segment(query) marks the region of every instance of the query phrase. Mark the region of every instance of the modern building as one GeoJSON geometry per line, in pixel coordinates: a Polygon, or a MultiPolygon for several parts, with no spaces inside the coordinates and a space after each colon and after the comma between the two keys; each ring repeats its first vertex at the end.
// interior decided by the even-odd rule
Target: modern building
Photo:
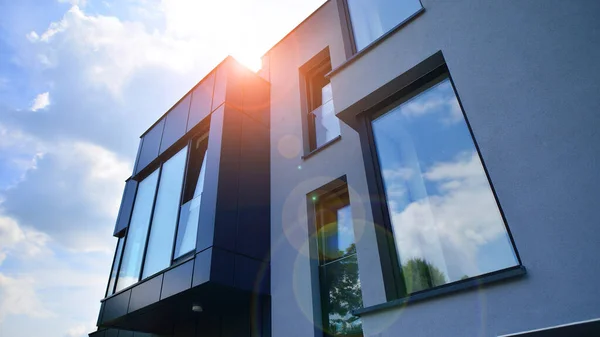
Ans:
{"type": "Polygon", "coordinates": [[[329,0],[263,56],[263,68],[255,74],[228,57],[142,135],[134,171],[128,179],[114,233],[118,241],[113,265],[94,336],[302,337],[345,336],[600,336],[600,229],[597,212],[600,195],[600,1],[329,0]]]}

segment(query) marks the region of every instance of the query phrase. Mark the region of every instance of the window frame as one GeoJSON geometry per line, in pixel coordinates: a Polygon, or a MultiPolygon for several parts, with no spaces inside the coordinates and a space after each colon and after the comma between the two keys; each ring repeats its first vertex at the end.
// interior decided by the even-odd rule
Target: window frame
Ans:
{"type": "MultiPolygon", "coordinates": [[[[323,300],[328,296],[327,289],[323,286],[325,274],[321,272],[321,268],[338,263],[343,260],[351,258],[357,259],[358,255],[357,251],[351,254],[347,254],[330,260],[323,260],[321,252],[322,242],[319,233],[322,225],[319,215],[324,207],[329,208],[319,203],[338,197],[345,194],[344,201],[346,201],[346,206],[351,206],[349,191],[346,176],[344,175],[307,194],[306,197],[308,213],[309,243],[310,258],[311,262],[313,309],[315,336],[331,337],[332,335],[328,333],[328,319],[323,300]]],[[[362,301],[362,289],[361,291],[361,303],[362,301]]]]}
{"type": "MultiPolygon", "coordinates": [[[[415,77],[406,81],[402,87],[395,88],[393,92],[377,101],[359,115],[359,131],[367,180],[374,223],[381,224],[381,230],[376,232],[376,236],[381,263],[385,292],[389,305],[374,306],[373,310],[366,308],[358,310],[359,314],[395,305],[404,305],[409,302],[454,291],[465,289],[508,277],[519,276],[526,273],[512,233],[508,225],[505,214],[498,197],[488,170],[464,108],[454,81],[445,62],[418,74],[415,68],[429,66],[427,60],[405,73],[415,77]],[[504,225],[505,230],[514,252],[518,265],[465,279],[447,283],[443,285],[408,294],[402,273],[398,257],[381,169],[371,122],[419,94],[446,79],[449,80],[460,108],[472,141],[479,157],[488,183],[504,225]]],[[[375,94],[373,100],[380,96],[375,94]]]]}
{"type": "Polygon", "coordinates": [[[201,145],[204,149],[204,155],[198,173],[200,175],[203,163],[207,160],[209,135],[208,131],[203,133],[197,133],[190,137],[187,144],[187,150],[185,167],[184,172],[184,176],[182,182],[182,188],[179,201],[179,205],[175,230],[174,240],[172,245],[171,258],[171,266],[179,263],[185,261],[195,254],[196,250],[196,247],[176,258],[175,255],[180,223],[182,206],[186,203],[193,200],[193,189],[195,185],[192,189],[192,198],[189,200],[184,202],[184,198],[187,191],[189,177],[191,156],[193,151],[194,142],[200,142],[204,143],[201,145]]]}
{"type": "Polygon", "coordinates": [[[343,45],[346,58],[346,61],[332,70],[328,75],[330,77],[339,72],[351,64],[359,58],[374,48],[396,32],[414,20],[425,12],[425,8],[420,0],[421,8],[417,11],[380,36],[362,49],[358,50],[356,43],[347,0],[337,0],[338,14],[341,27],[343,45]]]}
{"type": "MultiPolygon", "coordinates": [[[[190,259],[196,252],[196,247],[178,258],[174,258],[175,248],[179,226],[179,221],[183,197],[188,179],[189,164],[192,145],[194,141],[200,139],[205,142],[206,152],[208,151],[209,131],[207,120],[206,125],[202,123],[193,130],[179,140],[159,156],[159,157],[137,174],[130,179],[140,182],[158,170],[157,182],[152,203],[150,221],[142,255],[140,271],[137,282],[118,291],[116,289],[120,273],[125,248],[128,242],[129,227],[130,223],[122,233],[123,245],[113,288],[111,295],[108,283],[105,294],[105,298],[109,298],[119,294],[178,265],[190,259]],[[177,220],[175,224],[175,232],[171,246],[170,259],[170,264],[165,268],[153,274],[143,277],[144,269],[147,255],[148,245],[152,228],[156,204],[164,163],[170,159],[187,146],[185,165],[182,182],[182,187],[179,198],[179,205],[177,213],[177,220]]],[[[117,243],[109,276],[109,284],[112,273],[116,257],[118,245],[117,243]]],[[[135,207],[137,194],[132,206],[135,207]]],[[[207,153],[203,159],[206,160],[207,153]]]]}
{"type": "MultiPolygon", "coordinates": [[[[315,89],[313,79],[318,75],[323,77],[327,83],[331,83],[328,74],[333,70],[332,66],[329,46],[327,46],[299,68],[300,91],[303,135],[304,141],[304,155],[301,159],[306,159],[333,143],[341,138],[341,127],[340,134],[328,141],[320,145],[317,144],[316,123],[315,125],[316,116],[312,113],[327,102],[321,102],[320,106],[315,106],[315,89]]],[[[334,101],[334,97],[330,100],[334,101]]]]}
{"type": "Polygon", "coordinates": [[[117,286],[118,277],[120,270],[121,263],[123,255],[123,251],[125,246],[125,242],[128,228],[126,228],[122,233],[122,237],[117,237],[117,242],[113,256],[112,262],[106,289],[105,294],[105,299],[115,294],[116,284],[117,286]],[[111,288],[111,280],[113,272],[116,268],[115,276],[115,280],[111,288]],[[118,262],[117,261],[117,256],[119,257],[118,262]],[[118,245],[122,242],[121,246],[118,245]],[[120,252],[118,251],[121,247],[120,252]]]}
{"type": "Polygon", "coordinates": [[[419,15],[424,11],[422,0],[417,0],[420,4],[420,9],[399,22],[391,28],[372,41],[361,49],[358,49],[354,32],[354,28],[351,17],[350,12],[349,0],[338,0],[338,10],[340,13],[342,25],[342,33],[343,31],[345,45],[348,45],[346,54],[354,55],[371,49],[388,36],[392,34],[419,15]]]}

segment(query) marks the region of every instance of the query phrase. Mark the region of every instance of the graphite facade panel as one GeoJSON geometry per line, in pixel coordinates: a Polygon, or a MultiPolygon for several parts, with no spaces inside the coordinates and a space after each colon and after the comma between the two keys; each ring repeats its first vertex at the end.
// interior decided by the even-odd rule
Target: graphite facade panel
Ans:
{"type": "Polygon", "coordinates": [[[164,117],[142,137],[141,142],[142,142],[141,147],[136,166],[136,174],[143,170],[145,167],[158,157],[165,122],[164,117]]]}
{"type": "Polygon", "coordinates": [[[241,125],[242,113],[227,104],[226,103],[223,116],[223,128],[220,152],[220,157],[217,198],[214,227],[214,245],[231,251],[235,251],[235,236],[238,219],[238,202],[239,180],[240,155],[241,133],[241,125]]]}
{"type": "Polygon", "coordinates": [[[108,299],[104,303],[104,308],[102,318],[102,324],[109,322],[126,314],[127,314],[131,292],[131,290],[127,290],[108,299]]]}
{"type": "Polygon", "coordinates": [[[259,260],[268,260],[270,247],[270,175],[269,152],[265,150],[270,148],[270,140],[268,128],[260,122],[244,113],[242,117],[239,170],[240,182],[237,193],[238,199],[238,219],[236,239],[236,251],[240,253],[259,260]]]}
{"type": "Polygon", "coordinates": [[[187,131],[189,131],[211,113],[212,100],[215,78],[215,72],[213,71],[191,92],[191,101],[189,115],[187,125],[187,131]]]}
{"type": "Polygon", "coordinates": [[[211,107],[211,111],[216,110],[219,106],[225,102],[227,87],[228,74],[228,70],[223,65],[227,64],[227,60],[222,63],[222,66],[217,68],[215,74],[215,81],[213,93],[213,97],[211,107]]]}
{"type": "Polygon", "coordinates": [[[143,308],[159,301],[160,299],[161,289],[163,281],[163,273],[132,288],[131,297],[129,302],[129,306],[128,311],[129,313],[143,308]]]}
{"type": "Polygon", "coordinates": [[[137,189],[138,182],[132,179],[128,179],[126,182],[120,207],[113,235],[119,237],[123,235],[123,231],[129,226],[129,222],[130,220],[136,193],[137,189]]]}
{"type": "Polygon", "coordinates": [[[159,153],[163,153],[165,151],[177,141],[181,139],[187,131],[187,127],[188,115],[190,108],[191,95],[187,94],[181,101],[168,112],[165,118],[165,123],[159,153]]]}
{"type": "Polygon", "coordinates": [[[167,271],[164,275],[164,278],[161,293],[161,300],[174,295],[178,293],[182,292],[190,288],[192,283],[192,277],[193,273],[194,261],[188,261],[167,271]]]}

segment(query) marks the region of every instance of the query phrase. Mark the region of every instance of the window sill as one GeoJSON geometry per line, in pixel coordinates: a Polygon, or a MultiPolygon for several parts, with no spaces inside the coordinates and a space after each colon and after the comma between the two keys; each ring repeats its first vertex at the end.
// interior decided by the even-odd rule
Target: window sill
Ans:
{"type": "Polygon", "coordinates": [[[315,149],[301,157],[302,160],[306,160],[311,157],[320,152],[326,148],[337,142],[341,139],[341,135],[339,135],[337,136],[331,140],[325,143],[319,147],[315,149]]]}
{"type": "Polygon", "coordinates": [[[478,288],[483,285],[486,285],[510,279],[521,277],[526,274],[526,268],[523,266],[517,266],[461,281],[456,282],[425,291],[414,294],[408,297],[403,298],[375,305],[354,310],[352,313],[356,316],[361,316],[381,311],[388,310],[398,307],[403,307],[410,304],[420,302],[434,298],[472,289],[478,288]]]}
{"type": "Polygon", "coordinates": [[[390,30],[382,35],[378,38],[362,49],[358,51],[343,63],[325,75],[326,78],[330,78],[335,75],[348,66],[353,63],[385,40],[390,36],[403,27],[419,16],[425,11],[424,6],[420,9],[390,30]]]}

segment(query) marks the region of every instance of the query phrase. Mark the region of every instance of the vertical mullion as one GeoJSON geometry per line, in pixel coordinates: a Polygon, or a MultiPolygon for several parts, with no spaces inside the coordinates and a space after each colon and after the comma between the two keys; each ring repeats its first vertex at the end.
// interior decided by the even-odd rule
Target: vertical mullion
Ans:
{"type": "Polygon", "coordinates": [[[357,49],[354,32],[349,9],[348,0],[338,0],[338,8],[340,19],[342,26],[342,33],[346,58],[348,59],[357,53],[357,49]]]}
{"type": "Polygon", "coordinates": [[[162,171],[163,163],[162,161],[158,169],[158,174],[157,181],[154,193],[154,197],[152,205],[151,213],[149,221],[147,234],[143,252],[142,256],[141,265],[140,271],[138,277],[138,283],[141,279],[143,274],[146,257],[150,235],[152,228],[152,226],[158,193],[160,186],[162,171]]]}

